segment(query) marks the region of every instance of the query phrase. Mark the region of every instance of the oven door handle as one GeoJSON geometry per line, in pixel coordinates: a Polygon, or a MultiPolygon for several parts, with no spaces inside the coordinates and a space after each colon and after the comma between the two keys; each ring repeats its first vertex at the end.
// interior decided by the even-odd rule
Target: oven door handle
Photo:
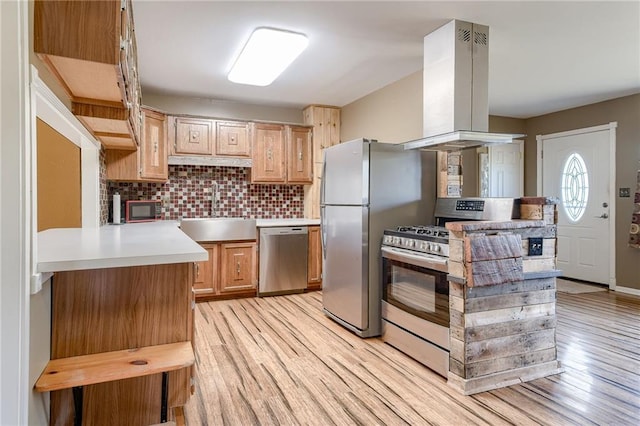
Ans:
{"type": "Polygon", "coordinates": [[[381,249],[382,257],[392,260],[412,264],[418,266],[443,272],[448,272],[447,258],[442,257],[419,255],[413,254],[412,252],[392,247],[383,246],[381,249]]]}

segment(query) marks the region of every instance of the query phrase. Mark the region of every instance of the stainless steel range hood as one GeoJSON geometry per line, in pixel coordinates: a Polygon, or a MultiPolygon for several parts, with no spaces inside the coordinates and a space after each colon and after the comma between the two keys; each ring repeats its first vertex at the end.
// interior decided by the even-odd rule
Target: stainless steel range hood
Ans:
{"type": "Polygon", "coordinates": [[[521,134],[488,133],[488,61],[489,27],[458,20],[453,20],[424,37],[423,106],[423,138],[403,143],[404,149],[454,150],[496,144],[511,143],[513,139],[525,136],[521,134]]]}

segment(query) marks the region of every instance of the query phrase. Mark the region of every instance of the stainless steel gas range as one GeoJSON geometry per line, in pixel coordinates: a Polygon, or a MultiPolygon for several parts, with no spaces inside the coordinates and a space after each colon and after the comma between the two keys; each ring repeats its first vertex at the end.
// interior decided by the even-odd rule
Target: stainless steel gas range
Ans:
{"type": "Polygon", "coordinates": [[[400,226],[395,229],[384,231],[381,250],[382,264],[382,340],[412,357],[441,375],[447,376],[449,369],[449,284],[447,279],[449,248],[449,231],[443,226],[446,222],[454,220],[510,220],[513,212],[513,198],[441,198],[436,201],[436,226],[400,226]]]}

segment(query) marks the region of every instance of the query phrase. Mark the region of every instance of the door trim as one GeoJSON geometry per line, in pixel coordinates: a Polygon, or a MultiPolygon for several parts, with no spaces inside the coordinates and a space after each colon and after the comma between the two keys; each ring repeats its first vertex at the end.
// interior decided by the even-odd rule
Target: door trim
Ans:
{"type": "Polygon", "coordinates": [[[31,185],[31,168],[30,119],[31,109],[29,87],[29,8],[27,2],[1,2],[0,7],[0,56],[2,64],[2,77],[0,81],[2,112],[0,116],[0,137],[2,141],[0,161],[0,169],[5,177],[0,184],[0,234],[0,279],[1,283],[0,312],[1,339],[3,352],[0,356],[0,395],[0,424],[28,424],[33,422],[29,415],[29,404],[32,393],[29,377],[30,350],[29,346],[30,332],[30,308],[29,289],[31,228],[29,219],[33,210],[30,199],[31,185]]]}
{"type": "Polygon", "coordinates": [[[596,132],[609,130],[609,152],[610,156],[609,167],[609,198],[608,202],[610,207],[609,236],[610,255],[609,264],[609,289],[616,290],[616,265],[615,261],[616,249],[616,199],[615,195],[616,181],[616,134],[617,122],[611,122],[607,124],[543,135],[536,135],[537,147],[537,196],[543,196],[542,192],[543,170],[543,142],[546,140],[596,132]]]}

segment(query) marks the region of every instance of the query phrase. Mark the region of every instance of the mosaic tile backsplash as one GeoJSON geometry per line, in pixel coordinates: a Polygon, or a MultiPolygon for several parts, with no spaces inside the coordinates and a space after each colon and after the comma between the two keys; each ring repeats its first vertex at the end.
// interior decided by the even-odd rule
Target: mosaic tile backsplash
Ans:
{"type": "Polygon", "coordinates": [[[248,168],[203,166],[179,166],[171,165],[169,169],[169,181],[165,183],[108,182],[108,199],[110,200],[116,189],[120,194],[122,200],[150,199],[163,201],[163,220],[177,220],[183,217],[190,218],[221,217],[238,217],[262,219],[302,218],[304,214],[304,190],[302,185],[267,185],[250,183],[248,168]]]}

